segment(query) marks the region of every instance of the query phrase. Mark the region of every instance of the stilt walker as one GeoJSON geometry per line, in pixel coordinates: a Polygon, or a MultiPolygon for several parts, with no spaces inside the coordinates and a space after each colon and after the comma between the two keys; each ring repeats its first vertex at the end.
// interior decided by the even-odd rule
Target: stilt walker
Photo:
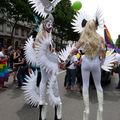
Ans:
{"type": "Polygon", "coordinates": [[[54,107],[55,111],[55,115],[54,120],[61,120],[62,118],[62,105],[58,89],[57,76],[59,68],[59,59],[57,54],[55,53],[53,45],[52,36],[51,32],[52,30],[54,19],[51,13],[53,12],[55,7],[60,1],[61,0],[54,0],[50,2],[49,0],[29,0],[30,4],[33,4],[34,8],[34,11],[39,15],[44,18],[40,25],[39,29],[40,29],[34,41],[34,39],[32,35],[29,37],[25,45],[25,56],[28,63],[31,64],[35,65],[40,67],[41,73],[41,78],[39,86],[36,86],[38,72],[36,71],[29,74],[31,75],[27,76],[26,77],[26,82],[23,87],[24,92],[26,100],[28,103],[34,106],[38,106],[39,108],[39,120],[46,120],[47,110],[47,104],[45,99],[46,95],[46,88],[49,96],[49,98],[50,104],[54,107]]]}

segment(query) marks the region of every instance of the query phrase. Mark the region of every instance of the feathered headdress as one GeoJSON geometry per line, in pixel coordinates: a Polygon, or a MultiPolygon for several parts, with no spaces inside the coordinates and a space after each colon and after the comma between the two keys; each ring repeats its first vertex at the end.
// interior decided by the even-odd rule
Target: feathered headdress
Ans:
{"type": "Polygon", "coordinates": [[[32,8],[34,8],[35,13],[36,13],[42,17],[45,18],[48,14],[53,12],[55,7],[56,7],[56,5],[62,0],[51,0],[53,1],[45,0],[29,0],[29,3],[32,4],[32,8]]]}
{"type": "Polygon", "coordinates": [[[74,26],[72,28],[74,29],[74,33],[75,32],[81,33],[83,30],[85,26],[88,21],[94,19],[96,21],[96,25],[102,28],[104,27],[104,22],[103,15],[101,9],[98,8],[95,14],[95,16],[93,16],[93,17],[89,15],[86,13],[84,12],[86,11],[79,11],[75,16],[74,14],[74,18],[71,24],[74,26]]]}

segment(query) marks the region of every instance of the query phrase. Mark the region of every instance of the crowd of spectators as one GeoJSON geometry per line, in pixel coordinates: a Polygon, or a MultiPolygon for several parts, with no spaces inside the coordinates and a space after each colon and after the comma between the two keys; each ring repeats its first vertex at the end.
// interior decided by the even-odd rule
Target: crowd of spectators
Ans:
{"type": "MultiPolygon", "coordinates": [[[[39,74],[38,73],[39,77],[38,76],[39,80],[41,77],[40,70],[41,69],[34,66],[28,66],[24,57],[24,53],[23,49],[22,49],[18,47],[15,49],[11,48],[13,47],[11,46],[7,48],[1,47],[0,48],[0,89],[6,89],[7,87],[4,83],[8,81],[9,75],[11,72],[13,75],[13,80],[12,82],[16,84],[16,88],[21,88],[21,87],[25,81],[25,75],[28,75],[31,70],[31,68],[34,72],[36,68],[37,69],[39,74]]],[[[81,92],[82,94],[82,83],[81,68],[81,64],[82,56],[83,54],[81,50],[77,51],[76,51],[73,56],[68,59],[69,60],[65,62],[67,63],[65,66],[66,72],[64,84],[65,88],[68,90],[81,92]]],[[[114,72],[117,72],[119,75],[119,79],[120,77],[120,67],[119,63],[120,59],[120,54],[117,53],[116,56],[116,58],[118,62],[116,62],[117,64],[117,71],[114,72]]],[[[116,88],[116,89],[120,89],[120,79],[119,82],[116,88]]],[[[39,81],[37,84],[38,87],[39,83],[39,81]]]]}
{"type": "Polygon", "coordinates": [[[9,77],[9,74],[12,73],[13,75],[13,83],[17,84],[16,85],[16,87],[20,88],[21,87],[24,80],[26,74],[28,74],[28,66],[24,57],[24,53],[23,49],[22,49],[18,47],[15,49],[11,48],[13,47],[11,46],[7,48],[1,47],[0,48],[0,89],[5,89],[8,87],[4,85],[5,81],[7,82],[9,77]]]}
{"type": "MultiPolygon", "coordinates": [[[[64,85],[67,90],[76,91],[82,93],[82,82],[81,67],[82,56],[85,54],[81,52],[83,51],[79,50],[81,51],[76,51],[73,56],[69,58],[66,65],[65,64],[66,73],[65,78],[64,85]]],[[[102,85],[110,83],[110,82],[112,78],[112,76],[114,73],[118,73],[119,77],[118,85],[117,85],[116,89],[120,90],[120,54],[118,53],[114,53],[115,55],[116,61],[114,65],[114,69],[112,70],[110,71],[112,72],[107,72],[101,69],[102,74],[101,75],[101,83],[102,85]]],[[[92,74],[90,74],[90,82],[92,86],[92,88],[95,88],[93,80],[92,74]]],[[[107,52],[108,52],[107,50],[106,54],[107,56],[107,52]]]]}

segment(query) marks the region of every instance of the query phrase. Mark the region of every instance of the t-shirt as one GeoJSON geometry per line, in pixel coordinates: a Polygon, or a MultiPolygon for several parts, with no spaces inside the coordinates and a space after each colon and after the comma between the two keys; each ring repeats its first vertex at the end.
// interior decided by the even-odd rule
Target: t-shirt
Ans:
{"type": "Polygon", "coordinates": [[[70,63],[71,63],[68,68],[69,69],[76,69],[76,67],[74,63],[75,62],[79,61],[78,60],[76,56],[77,55],[73,55],[71,58],[70,63]]]}
{"type": "Polygon", "coordinates": [[[1,50],[0,55],[0,65],[1,63],[1,59],[2,61],[5,57],[5,56],[1,50]]]}
{"type": "Polygon", "coordinates": [[[4,55],[2,51],[0,53],[0,58],[4,57],[4,55]]]}
{"type": "Polygon", "coordinates": [[[0,53],[0,60],[1,60],[5,57],[2,51],[0,53]]]}

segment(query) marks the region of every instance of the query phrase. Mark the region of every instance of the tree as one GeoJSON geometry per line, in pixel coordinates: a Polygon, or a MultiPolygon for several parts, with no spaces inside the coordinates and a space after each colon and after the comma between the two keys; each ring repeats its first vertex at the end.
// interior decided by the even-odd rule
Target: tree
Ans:
{"type": "MultiPolygon", "coordinates": [[[[63,39],[66,40],[78,40],[79,36],[77,33],[73,33],[71,22],[74,14],[75,14],[75,11],[71,8],[71,4],[69,0],[61,0],[61,2],[56,6],[55,11],[53,14],[55,19],[54,24],[55,30],[56,28],[58,32],[56,34],[54,31],[54,35],[55,34],[61,38],[63,41],[63,39]]],[[[12,31],[11,36],[11,40],[13,37],[13,35],[14,29],[18,21],[34,21],[33,16],[32,10],[30,4],[29,6],[28,0],[1,0],[0,7],[0,12],[2,12],[6,18],[6,19],[11,18],[9,19],[14,18],[14,22],[12,31]]]]}
{"type": "Polygon", "coordinates": [[[117,37],[116,43],[115,43],[117,48],[120,48],[120,35],[118,35],[118,39],[117,37]]]}
{"type": "Polygon", "coordinates": [[[3,13],[5,19],[6,18],[7,20],[11,19],[15,20],[14,21],[12,25],[13,26],[11,34],[11,39],[13,39],[13,33],[17,23],[19,22],[17,21],[25,21],[29,22],[34,20],[33,19],[32,11],[27,0],[1,0],[0,8],[0,12],[3,13]]]}
{"type": "Polygon", "coordinates": [[[71,4],[69,0],[61,0],[61,1],[57,6],[54,13],[53,14],[55,19],[54,24],[55,22],[55,27],[58,31],[58,35],[63,41],[63,39],[66,40],[71,40],[75,41],[73,40],[78,40],[79,36],[78,34],[73,32],[71,23],[73,16],[75,13],[76,12],[72,9],[71,4]]]}

